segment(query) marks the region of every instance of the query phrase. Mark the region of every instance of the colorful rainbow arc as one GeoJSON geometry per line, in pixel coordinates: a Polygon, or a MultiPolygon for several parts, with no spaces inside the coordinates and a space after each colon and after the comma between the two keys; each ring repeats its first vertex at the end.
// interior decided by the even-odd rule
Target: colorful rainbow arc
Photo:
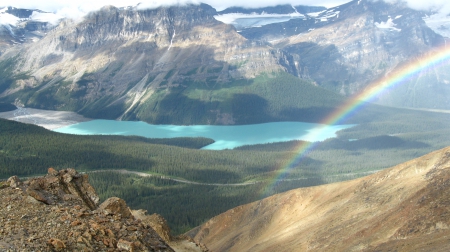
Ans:
{"type": "MultiPolygon", "coordinates": [[[[320,135],[326,127],[328,125],[338,124],[346,119],[359,110],[362,106],[387,90],[403,83],[409,79],[424,71],[430,70],[437,66],[450,60],[450,46],[444,46],[430,52],[419,58],[399,68],[392,73],[377,81],[368,86],[364,91],[347,100],[345,103],[330,114],[320,123],[324,125],[313,133],[314,134],[320,135]]],[[[295,155],[286,163],[278,169],[274,177],[264,189],[262,195],[263,196],[267,196],[271,192],[278,182],[282,181],[283,179],[296,164],[306,156],[312,150],[320,143],[317,142],[301,142],[294,150],[295,155]]]]}

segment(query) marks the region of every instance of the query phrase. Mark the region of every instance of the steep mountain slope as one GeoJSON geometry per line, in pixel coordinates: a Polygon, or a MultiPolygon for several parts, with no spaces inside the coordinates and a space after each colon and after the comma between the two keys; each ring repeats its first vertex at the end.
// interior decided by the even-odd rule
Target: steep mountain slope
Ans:
{"type": "MultiPolygon", "coordinates": [[[[431,50],[442,50],[438,47],[447,44],[446,39],[435,33],[424,21],[427,13],[416,11],[407,7],[405,3],[398,2],[391,4],[383,1],[355,0],[343,5],[332,8],[321,12],[308,15],[303,18],[292,19],[287,22],[266,25],[242,30],[240,34],[249,39],[256,39],[271,42],[273,46],[287,51],[292,57],[297,67],[296,75],[314,80],[318,85],[342,94],[348,95],[360,92],[369,84],[397,68],[425,55],[431,50]]],[[[429,71],[423,71],[402,84],[399,89],[394,89],[380,97],[378,102],[385,105],[421,108],[434,108],[449,109],[450,105],[446,98],[450,93],[448,86],[450,80],[448,63],[444,63],[429,71]]]]}
{"type": "MultiPolygon", "coordinates": [[[[13,47],[4,53],[0,59],[3,69],[1,74],[4,80],[0,82],[0,93],[4,100],[42,108],[72,110],[92,117],[140,119],[155,122],[159,120],[147,115],[148,110],[162,110],[158,107],[168,99],[171,105],[174,99],[179,101],[181,107],[188,107],[191,97],[187,97],[183,90],[193,86],[197,90],[207,90],[206,94],[219,90],[227,96],[242,92],[247,83],[239,80],[253,78],[264,73],[286,72],[291,66],[288,58],[281,50],[275,50],[264,44],[248,41],[237,33],[233,27],[217,21],[212,17],[216,12],[211,6],[195,5],[164,7],[148,10],[141,10],[133,8],[120,9],[110,6],[90,14],[81,23],[75,23],[68,20],[63,21],[38,42],[13,47]],[[139,117],[139,111],[146,115],[139,117]]],[[[208,119],[214,123],[217,114],[231,113],[230,107],[224,112],[214,104],[201,111],[190,111],[201,114],[213,110],[208,119]]],[[[198,119],[197,123],[207,123],[206,119],[198,119]]],[[[215,97],[203,97],[207,102],[215,97]]],[[[193,123],[192,120],[177,123],[193,123]]],[[[196,97],[194,103],[200,98],[196,97]]]]}
{"type": "Polygon", "coordinates": [[[448,240],[450,233],[450,211],[448,199],[450,195],[450,147],[449,147],[397,166],[357,180],[309,188],[297,189],[232,209],[210,220],[190,233],[197,242],[203,243],[213,251],[383,251],[418,251],[424,249],[428,251],[447,251],[450,247],[448,240]]]}
{"type": "MultiPolygon", "coordinates": [[[[316,122],[342,102],[340,95],[350,95],[362,91],[366,86],[397,67],[434,49],[446,41],[428,28],[422,18],[424,14],[408,8],[402,3],[390,4],[379,1],[360,0],[313,14],[294,12],[304,17],[282,23],[247,29],[238,34],[234,27],[215,20],[216,10],[205,4],[164,7],[142,10],[136,7],[120,8],[109,6],[88,15],[80,22],[57,20],[58,26],[45,25],[44,18],[36,18],[46,13],[35,11],[28,17],[30,10],[2,9],[3,14],[13,16],[17,19],[8,26],[13,32],[5,33],[0,59],[0,101],[37,108],[74,111],[88,117],[97,118],[146,121],[151,123],[188,124],[243,124],[287,120],[316,122]],[[11,42],[11,35],[23,34],[11,42]],[[336,93],[325,92],[324,87],[336,93]]],[[[396,106],[449,109],[450,78],[447,63],[432,71],[426,72],[379,98],[381,104],[396,106]]],[[[280,12],[295,11],[296,7],[279,5],[280,12]]],[[[315,8],[301,7],[307,12],[315,8]]]]}
{"type": "Polygon", "coordinates": [[[327,11],[317,17],[323,25],[317,28],[312,27],[310,32],[289,37],[285,40],[275,42],[277,47],[282,47],[299,59],[299,64],[302,69],[300,75],[312,78],[324,87],[346,94],[351,94],[360,90],[368,84],[409,60],[417,57],[438,45],[443,44],[443,38],[433,32],[422,19],[423,14],[408,8],[403,4],[388,4],[381,1],[354,1],[327,11]]]}

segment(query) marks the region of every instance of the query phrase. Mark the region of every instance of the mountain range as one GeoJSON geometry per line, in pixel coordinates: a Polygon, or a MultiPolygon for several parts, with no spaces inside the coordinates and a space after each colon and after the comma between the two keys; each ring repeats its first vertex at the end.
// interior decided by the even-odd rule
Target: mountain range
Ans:
{"type": "MultiPolygon", "coordinates": [[[[164,220],[157,216],[153,223],[143,211],[131,212],[123,200],[108,197],[117,192],[135,206],[152,207],[171,217],[178,234],[206,221],[186,234],[180,246],[190,246],[196,251],[410,251],[422,250],[445,251],[449,249],[449,147],[388,169],[384,168],[449,144],[448,115],[427,110],[449,110],[449,62],[443,61],[405,78],[400,85],[378,95],[350,118],[338,122],[358,124],[340,133],[338,137],[317,143],[295,141],[242,147],[234,150],[212,151],[199,149],[214,140],[201,138],[155,139],[115,136],[79,136],[60,134],[30,125],[1,120],[0,156],[2,175],[36,175],[51,165],[58,168],[71,166],[91,172],[90,178],[101,193],[97,195],[83,175],[70,168],[58,171],[50,167],[46,176],[22,182],[16,177],[0,184],[0,217],[1,249],[27,246],[39,250],[153,250],[172,251],[173,240],[164,220]],[[217,209],[231,209],[215,217],[217,209]],[[346,182],[323,184],[360,177],[346,182]],[[98,204],[102,196],[106,203],[98,204]],[[158,235],[151,229],[161,229],[158,235]]],[[[68,19],[46,11],[0,7],[0,111],[14,110],[13,105],[45,109],[74,111],[87,117],[121,120],[138,120],[156,124],[246,124],[283,121],[322,122],[344,105],[347,109],[353,97],[368,90],[371,84],[428,55],[447,49],[446,23],[438,24],[436,13],[412,10],[403,2],[387,3],[382,1],[356,0],[329,9],[318,6],[283,5],[253,9],[233,7],[219,12],[207,4],[189,4],[142,9],[138,6],[121,8],[106,6],[78,20],[68,19]]]]}
{"type": "MultiPolygon", "coordinates": [[[[108,6],[87,15],[80,21],[59,18],[54,14],[36,10],[26,10],[9,7],[1,9],[2,24],[0,34],[0,101],[37,108],[74,111],[89,117],[128,120],[140,120],[153,123],[194,124],[240,124],[287,120],[307,120],[310,108],[323,106],[327,112],[349,96],[362,91],[369,84],[399,67],[445,44],[447,40],[427,26],[423,18],[430,14],[413,10],[401,3],[390,4],[379,1],[360,0],[329,9],[321,7],[283,6],[249,10],[233,8],[219,12],[207,4],[164,7],[143,10],[136,7],[119,8],[108,6]],[[218,21],[218,17],[238,11],[242,14],[255,13],[268,13],[272,15],[288,15],[289,9],[297,16],[287,21],[267,24],[260,27],[248,27],[238,31],[234,26],[218,21]],[[291,85],[286,92],[273,85],[287,82],[291,85]],[[285,113],[289,110],[305,110],[303,115],[285,113]],[[300,95],[307,92],[308,102],[300,95]],[[291,98],[283,99],[287,95],[296,94],[291,98]]],[[[401,87],[379,97],[377,101],[383,105],[419,108],[448,109],[448,66],[444,64],[431,72],[424,72],[414,77],[401,87]]]]}

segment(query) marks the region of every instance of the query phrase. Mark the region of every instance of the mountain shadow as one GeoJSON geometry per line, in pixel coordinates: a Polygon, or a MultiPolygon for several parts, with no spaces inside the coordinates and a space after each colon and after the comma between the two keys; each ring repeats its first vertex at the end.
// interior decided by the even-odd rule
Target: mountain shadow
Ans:
{"type": "Polygon", "coordinates": [[[253,94],[234,94],[232,101],[232,111],[233,115],[237,122],[245,124],[246,123],[260,123],[269,121],[273,119],[267,112],[268,106],[268,101],[260,96],[253,94]]]}
{"type": "Polygon", "coordinates": [[[336,108],[326,107],[318,107],[314,106],[316,107],[300,108],[292,108],[284,109],[280,114],[280,119],[291,120],[299,121],[304,122],[316,123],[321,121],[335,111],[336,111],[336,108]]]}
{"type": "Polygon", "coordinates": [[[17,107],[13,105],[8,103],[4,103],[0,102],[0,112],[3,112],[12,111],[16,109],[17,109],[17,107]]]}

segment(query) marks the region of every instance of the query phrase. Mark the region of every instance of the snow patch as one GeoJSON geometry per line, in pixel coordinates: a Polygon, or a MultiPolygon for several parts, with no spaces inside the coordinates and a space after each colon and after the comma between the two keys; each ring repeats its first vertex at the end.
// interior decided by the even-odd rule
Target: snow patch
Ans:
{"type": "Polygon", "coordinates": [[[402,30],[400,29],[395,27],[396,25],[391,17],[390,16],[386,22],[380,22],[382,23],[374,22],[375,26],[381,29],[387,29],[396,31],[400,32],[402,30]]]}
{"type": "Polygon", "coordinates": [[[285,22],[297,18],[306,18],[303,14],[296,12],[289,14],[270,14],[263,12],[261,14],[255,13],[248,14],[240,13],[231,13],[220,15],[213,16],[215,19],[224,23],[233,25],[238,29],[254,27],[260,27],[264,25],[275,23],[285,22]]]}
{"type": "Polygon", "coordinates": [[[324,18],[329,19],[335,17],[339,17],[340,11],[336,11],[332,10],[334,11],[329,11],[323,16],[320,18],[324,18]]]}
{"type": "Polygon", "coordinates": [[[60,21],[63,17],[59,15],[52,13],[43,13],[35,11],[33,11],[31,16],[30,17],[31,20],[39,22],[46,22],[50,24],[55,26],[59,24],[60,21]]]}
{"type": "Polygon", "coordinates": [[[0,25],[15,26],[20,20],[19,18],[15,16],[8,13],[6,13],[6,9],[2,9],[1,11],[0,9],[0,25]]]}
{"type": "Polygon", "coordinates": [[[340,11],[335,11],[335,9],[331,9],[329,10],[325,10],[320,12],[310,13],[306,14],[310,17],[316,18],[317,19],[316,22],[318,21],[322,22],[326,22],[330,19],[335,18],[333,17],[339,18],[340,11]]]}
{"type": "Polygon", "coordinates": [[[423,19],[428,27],[438,34],[444,37],[450,38],[450,16],[448,15],[438,13],[433,15],[424,17],[423,19]]]}
{"type": "Polygon", "coordinates": [[[308,13],[306,14],[310,17],[317,17],[326,12],[326,10],[322,10],[324,11],[316,12],[308,13]]]}
{"type": "Polygon", "coordinates": [[[54,26],[58,25],[63,16],[52,13],[42,13],[37,11],[33,11],[30,17],[22,19],[15,16],[6,12],[9,9],[5,8],[2,8],[4,9],[0,9],[0,25],[2,25],[7,29],[14,35],[12,28],[12,27],[17,26],[18,22],[25,21],[29,20],[39,22],[45,22],[50,24],[54,26]]]}

